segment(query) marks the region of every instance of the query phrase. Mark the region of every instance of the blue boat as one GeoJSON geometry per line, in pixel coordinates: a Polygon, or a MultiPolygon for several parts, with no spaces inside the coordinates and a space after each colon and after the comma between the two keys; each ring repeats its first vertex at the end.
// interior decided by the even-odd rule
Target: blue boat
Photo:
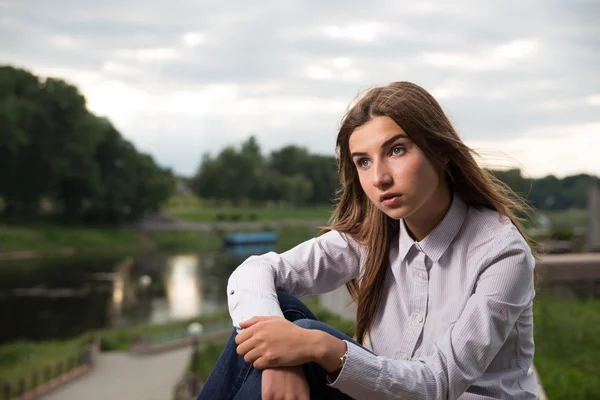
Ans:
{"type": "Polygon", "coordinates": [[[228,254],[239,257],[246,257],[254,255],[260,255],[265,254],[269,252],[275,251],[275,244],[246,244],[244,245],[234,245],[226,246],[225,250],[228,254]]]}
{"type": "Polygon", "coordinates": [[[266,231],[264,232],[223,233],[223,237],[224,245],[227,246],[252,245],[258,245],[275,244],[278,236],[276,232],[270,231],[266,231]]]}

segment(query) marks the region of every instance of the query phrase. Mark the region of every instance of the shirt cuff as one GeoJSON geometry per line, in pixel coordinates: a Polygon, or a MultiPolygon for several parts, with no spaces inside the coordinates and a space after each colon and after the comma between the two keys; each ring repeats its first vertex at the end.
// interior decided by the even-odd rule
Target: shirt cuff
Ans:
{"type": "Polygon", "coordinates": [[[336,379],[331,383],[327,384],[352,397],[361,398],[367,397],[369,393],[374,393],[377,387],[382,367],[380,359],[375,355],[355,344],[349,341],[345,341],[347,345],[347,357],[343,366],[336,379]]]}

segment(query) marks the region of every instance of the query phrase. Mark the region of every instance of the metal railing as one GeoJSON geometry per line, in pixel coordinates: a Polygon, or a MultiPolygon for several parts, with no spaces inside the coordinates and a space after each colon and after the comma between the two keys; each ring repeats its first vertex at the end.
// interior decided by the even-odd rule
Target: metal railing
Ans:
{"type": "Polygon", "coordinates": [[[93,344],[89,344],[77,352],[66,357],[57,362],[43,366],[10,382],[4,382],[0,381],[0,400],[23,399],[35,398],[38,395],[48,390],[50,386],[57,386],[60,382],[68,380],[68,374],[83,366],[93,366],[94,358],[93,344]]]}

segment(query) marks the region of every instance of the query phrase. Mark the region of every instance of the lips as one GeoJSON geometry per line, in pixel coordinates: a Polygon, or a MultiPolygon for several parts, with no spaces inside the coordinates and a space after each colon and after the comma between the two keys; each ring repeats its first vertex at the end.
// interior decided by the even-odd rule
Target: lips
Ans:
{"type": "Polygon", "coordinates": [[[402,195],[399,193],[384,193],[384,194],[380,196],[380,202],[384,202],[384,201],[392,199],[396,197],[400,197],[402,195]]]}

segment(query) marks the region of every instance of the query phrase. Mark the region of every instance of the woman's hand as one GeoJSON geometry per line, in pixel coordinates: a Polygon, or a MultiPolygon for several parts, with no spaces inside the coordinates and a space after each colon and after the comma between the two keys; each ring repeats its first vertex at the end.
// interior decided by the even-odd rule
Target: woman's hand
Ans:
{"type": "Polygon", "coordinates": [[[270,369],[265,369],[262,373],[261,391],[263,400],[310,400],[310,389],[301,366],[295,367],[286,367],[270,369]]]}
{"type": "Polygon", "coordinates": [[[244,360],[258,369],[292,366],[296,366],[315,360],[314,351],[316,347],[316,336],[313,330],[304,329],[281,317],[254,317],[247,321],[240,323],[240,327],[244,330],[237,335],[235,339],[238,354],[244,356],[244,360]]]}

